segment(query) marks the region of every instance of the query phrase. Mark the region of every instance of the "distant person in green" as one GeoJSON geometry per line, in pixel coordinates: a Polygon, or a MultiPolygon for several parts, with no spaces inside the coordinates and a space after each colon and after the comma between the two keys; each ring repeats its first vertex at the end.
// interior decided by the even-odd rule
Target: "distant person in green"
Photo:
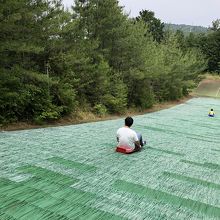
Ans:
{"type": "Polygon", "coordinates": [[[215,115],[214,110],[212,108],[209,112],[208,116],[210,117],[214,117],[215,115]]]}

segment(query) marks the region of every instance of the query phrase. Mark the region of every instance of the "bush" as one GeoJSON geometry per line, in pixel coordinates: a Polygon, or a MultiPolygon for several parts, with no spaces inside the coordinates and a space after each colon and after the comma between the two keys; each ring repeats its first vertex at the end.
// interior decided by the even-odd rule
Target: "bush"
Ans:
{"type": "Polygon", "coordinates": [[[52,85],[51,90],[52,100],[53,104],[59,107],[62,107],[61,115],[64,115],[69,114],[75,110],[77,108],[78,104],[77,100],[76,99],[76,93],[75,91],[69,83],[65,83],[56,81],[54,81],[52,85]]]}
{"type": "Polygon", "coordinates": [[[107,109],[106,106],[105,106],[102,104],[96,104],[94,107],[95,113],[98,115],[102,116],[106,114],[107,113],[107,109]]]}
{"type": "Polygon", "coordinates": [[[51,106],[51,108],[44,111],[39,114],[41,115],[37,115],[34,119],[34,122],[38,124],[42,124],[46,121],[51,121],[59,119],[61,115],[60,112],[62,112],[62,107],[51,106]]]}

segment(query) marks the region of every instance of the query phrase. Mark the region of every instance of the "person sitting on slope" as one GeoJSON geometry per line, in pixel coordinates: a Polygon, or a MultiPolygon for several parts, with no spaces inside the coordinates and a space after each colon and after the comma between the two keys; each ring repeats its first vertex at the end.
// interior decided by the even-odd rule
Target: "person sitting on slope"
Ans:
{"type": "Polygon", "coordinates": [[[214,117],[215,115],[214,111],[213,110],[212,108],[209,112],[208,116],[210,117],[214,117]]]}
{"type": "Polygon", "coordinates": [[[141,134],[137,134],[135,131],[130,128],[132,126],[133,122],[133,118],[129,117],[128,116],[125,120],[125,126],[118,129],[117,132],[117,138],[118,146],[124,146],[129,147],[134,149],[134,151],[139,151],[146,143],[145,141],[143,142],[141,134]]]}

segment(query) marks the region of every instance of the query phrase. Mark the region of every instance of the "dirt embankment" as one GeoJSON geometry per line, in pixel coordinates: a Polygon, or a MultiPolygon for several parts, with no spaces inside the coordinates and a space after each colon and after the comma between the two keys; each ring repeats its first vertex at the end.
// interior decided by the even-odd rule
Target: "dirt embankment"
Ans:
{"type": "Polygon", "coordinates": [[[30,129],[39,128],[50,127],[61,126],[77,124],[92,122],[100,121],[117,119],[119,118],[123,118],[126,116],[132,116],[144,114],[152,112],[155,112],[160,110],[169,108],[179,104],[183,103],[192,98],[192,95],[177,101],[172,101],[156,104],[151,108],[140,112],[141,111],[135,111],[129,110],[123,115],[108,115],[101,117],[99,117],[95,115],[90,113],[86,113],[80,117],[79,118],[67,117],[61,119],[57,121],[49,123],[42,125],[38,125],[31,123],[23,122],[19,122],[11,124],[6,126],[0,127],[0,131],[8,131],[19,130],[30,129]]]}

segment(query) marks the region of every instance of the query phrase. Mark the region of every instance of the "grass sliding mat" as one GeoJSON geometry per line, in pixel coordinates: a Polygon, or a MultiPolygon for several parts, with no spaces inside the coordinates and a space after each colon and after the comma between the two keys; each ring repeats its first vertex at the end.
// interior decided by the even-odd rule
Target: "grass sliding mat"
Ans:
{"type": "Polygon", "coordinates": [[[141,133],[147,142],[147,146],[140,152],[128,155],[115,152],[116,141],[115,134],[117,129],[123,125],[124,119],[59,127],[7,132],[0,132],[0,220],[41,220],[100,219],[107,220],[112,219],[183,220],[187,219],[194,220],[220,220],[220,100],[208,98],[194,98],[183,104],[161,111],[134,117],[133,129],[141,133]],[[207,115],[211,107],[216,113],[216,117],[210,119],[207,115]]]}
{"type": "Polygon", "coordinates": [[[197,95],[202,96],[213,97],[220,98],[220,80],[211,80],[205,79],[207,80],[203,80],[199,85],[195,92],[197,95]]]}

